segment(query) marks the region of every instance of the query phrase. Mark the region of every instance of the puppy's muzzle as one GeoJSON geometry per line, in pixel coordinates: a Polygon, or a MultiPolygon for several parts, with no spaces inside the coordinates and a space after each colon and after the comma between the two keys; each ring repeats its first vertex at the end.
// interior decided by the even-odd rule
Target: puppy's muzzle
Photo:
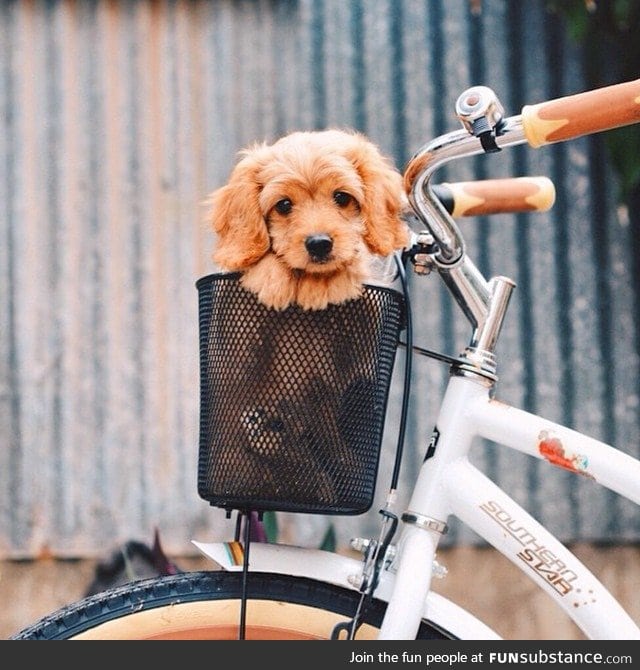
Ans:
{"type": "Polygon", "coordinates": [[[305,247],[312,261],[320,263],[326,262],[328,259],[333,247],[333,240],[328,234],[316,234],[308,236],[305,240],[305,247]]]}

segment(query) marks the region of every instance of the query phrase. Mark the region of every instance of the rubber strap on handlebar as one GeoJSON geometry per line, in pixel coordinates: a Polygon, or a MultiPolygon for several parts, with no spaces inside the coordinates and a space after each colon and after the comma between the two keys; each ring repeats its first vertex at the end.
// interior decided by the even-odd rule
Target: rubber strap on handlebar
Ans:
{"type": "Polygon", "coordinates": [[[532,105],[522,107],[522,120],[524,132],[529,145],[535,148],[552,143],[640,122],[640,79],[605,87],[532,105]]]}

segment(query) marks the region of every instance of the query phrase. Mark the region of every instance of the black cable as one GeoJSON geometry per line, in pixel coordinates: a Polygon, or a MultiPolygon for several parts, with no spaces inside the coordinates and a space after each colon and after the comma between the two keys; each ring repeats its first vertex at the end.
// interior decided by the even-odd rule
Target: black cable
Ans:
{"type": "Polygon", "coordinates": [[[249,560],[249,554],[251,538],[251,511],[243,512],[239,512],[239,518],[244,517],[245,522],[244,535],[244,548],[242,578],[242,585],[241,606],[239,628],[239,640],[244,640],[246,636],[246,622],[247,610],[248,588],[249,560]]]}
{"type": "MultiPolygon", "coordinates": [[[[451,365],[455,365],[460,363],[460,358],[454,357],[431,350],[423,348],[417,345],[412,345],[411,348],[413,352],[451,365]]],[[[402,347],[409,347],[407,343],[401,341],[397,344],[402,347]]]]}
{"type": "Polygon", "coordinates": [[[391,482],[391,489],[392,491],[397,489],[404,446],[411,385],[413,343],[413,330],[410,298],[405,270],[400,254],[395,254],[395,260],[404,295],[405,307],[406,341],[406,350],[404,371],[403,392],[400,420],[394,467],[391,482]]]}
{"type": "Polygon", "coordinates": [[[402,254],[395,254],[395,260],[402,288],[405,302],[406,341],[399,341],[398,345],[406,348],[403,390],[403,397],[395,460],[391,483],[391,490],[396,490],[399,477],[404,445],[410,395],[412,368],[412,354],[416,353],[453,365],[459,362],[457,358],[426,349],[413,344],[413,331],[411,301],[402,254]]]}

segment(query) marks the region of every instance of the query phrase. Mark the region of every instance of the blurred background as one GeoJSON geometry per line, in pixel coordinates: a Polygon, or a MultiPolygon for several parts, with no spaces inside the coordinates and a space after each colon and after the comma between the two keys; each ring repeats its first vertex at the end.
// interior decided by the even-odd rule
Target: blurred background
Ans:
{"type": "MultiPolygon", "coordinates": [[[[211,272],[213,240],[205,218],[207,195],[225,182],[241,148],[257,140],[272,140],[292,130],[342,126],[364,131],[402,169],[413,153],[434,136],[459,128],[453,109],[458,95],[471,84],[492,86],[510,116],[527,104],[639,77],[638,3],[529,0],[183,0],[5,0],[0,5],[0,617],[6,636],[55,606],[74,600],[88,582],[95,562],[131,538],[150,543],[157,528],[166,552],[189,565],[198,564],[191,540],[231,539],[234,522],[199,498],[196,491],[199,399],[197,279],[211,272]]],[[[555,206],[545,214],[506,215],[461,221],[471,255],[486,274],[506,274],[518,282],[500,346],[498,397],[640,456],[640,134],[637,126],[537,150],[522,148],[466,161],[442,171],[440,181],[541,174],[552,178],[558,191],[555,206]]],[[[581,548],[590,559],[608,567],[612,588],[622,597],[640,586],[640,516],[636,507],[586,480],[482,443],[474,461],[563,541],[581,548]]],[[[305,515],[279,515],[280,539],[318,547],[329,529],[340,551],[353,535],[376,533],[393,461],[402,388],[399,377],[393,381],[376,501],[367,515],[328,519],[305,515]]],[[[416,344],[454,355],[466,345],[469,329],[435,277],[411,277],[416,344]]],[[[414,361],[413,389],[401,480],[411,483],[424,454],[448,371],[444,365],[420,358],[414,361]]],[[[476,535],[453,520],[443,546],[454,565],[462,555],[475,557],[474,574],[483,569],[501,575],[504,614],[509,602],[522,604],[527,584],[510,591],[510,566],[490,557],[476,535]]],[[[515,636],[553,636],[559,629],[552,618],[548,627],[515,629],[515,636]]]]}

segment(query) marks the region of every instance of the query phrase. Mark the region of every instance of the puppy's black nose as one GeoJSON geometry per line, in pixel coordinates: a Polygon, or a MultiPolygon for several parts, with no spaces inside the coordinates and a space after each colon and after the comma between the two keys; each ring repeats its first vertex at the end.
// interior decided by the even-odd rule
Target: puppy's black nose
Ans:
{"type": "Polygon", "coordinates": [[[315,260],[325,260],[331,252],[333,244],[332,238],[326,234],[315,234],[317,235],[312,235],[306,238],[305,243],[306,248],[311,257],[315,260]]]}

